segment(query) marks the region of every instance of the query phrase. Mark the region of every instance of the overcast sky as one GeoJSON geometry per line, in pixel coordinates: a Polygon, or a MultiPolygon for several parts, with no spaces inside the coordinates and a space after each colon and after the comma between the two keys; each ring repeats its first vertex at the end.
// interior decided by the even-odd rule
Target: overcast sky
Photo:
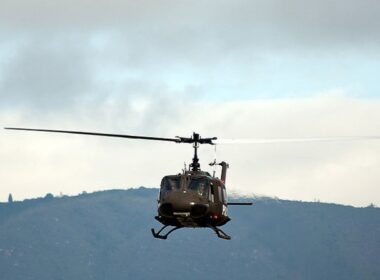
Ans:
{"type": "MultiPolygon", "coordinates": [[[[217,136],[221,138],[321,137],[380,135],[380,98],[378,76],[380,65],[380,5],[378,1],[329,0],[313,1],[159,1],[79,0],[75,1],[3,0],[0,5],[0,125],[5,126],[80,130],[168,137],[189,136],[195,131],[206,137],[217,136]]],[[[52,194],[75,194],[86,191],[144,186],[157,188],[163,175],[178,173],[192,157],[192,146],[118,139],[10,131],[2,130],[0,134],[0,202],[5,200],[10,192],[16,200],[52,194]]],[[[217,158],[231,163],[227,183],[228,190],[235,193],[265,195],[288,199],[330,202],[362,206],[374,203],[380,206],[380,140],[267,144],[255,145],[217,145],[217,158]]],[[[201,147],[201,165],[206,169],[214,157],[214,147],[201,147]]]]}

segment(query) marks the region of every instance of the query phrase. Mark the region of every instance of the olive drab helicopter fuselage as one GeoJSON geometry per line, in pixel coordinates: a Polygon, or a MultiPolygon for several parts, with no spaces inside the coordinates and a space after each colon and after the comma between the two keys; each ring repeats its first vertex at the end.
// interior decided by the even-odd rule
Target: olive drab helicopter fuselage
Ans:
{"type": "MultiPolygon", "coordinates": [[[[218,236],[225,239],[231,238],[218,228],[231,220],[228,216],[228,208],[226,189],[223,180],[212,176],[208,172],[200,171],[193,171],[189,170],[177,175],[166,176],[162,179],[158,201],[158,214],[155,218],[165,226],[157,233],[152,228],[152,232],[155,237],[165,239],[170,232],[183,227],[207,227],[213,229],[218,236]],[[165,235],[160,235],[161,231],[168,226],[175,227],[165,235]]],[[[225,162],[221,162],[223,172],[228,166],[225,162]]]]}
{"type": "Polygon", "coordinates": [[[161,141],[166,141],[178,143],[188,143],[193,144],[194,152],[194,156],[188,170],[183,170],[181,174],[164,176],[162,179],[158,199],[158,215],[154,218],[164,225],[157,233],[154,229],[151,229],[153,236],[160,239],[167,239],[168,235],[177,229],[190,227],[195,228],[210,228],[216,233],[218,237],[228,240],[232,238],[219,228],[231,220],[228,215],[228,205],[252,205],[252,203],[241,203],[237,202],[231,203],[227,203],[227,194],[225,184],[228,165],[225,161],[218,164],[215,161],[209,165],[220,165],[222,168],[220,179],[215,176],[215,172],[212,177],[208,172],[201,171],[197,152],[200,144],[209,144],[214,145],[213,140],[217,139],[216,137],[210,138],[201,138],[199,134],[195,133],[189,138],[183,137],[165,138],[130,135],[76,131],[20,128],[6,128],[4,129],[47,132],[75,134],[98,136],[126,138],[161,141]],[[161,233],[168,227],[173,227],[164,234],[161,233]]]}

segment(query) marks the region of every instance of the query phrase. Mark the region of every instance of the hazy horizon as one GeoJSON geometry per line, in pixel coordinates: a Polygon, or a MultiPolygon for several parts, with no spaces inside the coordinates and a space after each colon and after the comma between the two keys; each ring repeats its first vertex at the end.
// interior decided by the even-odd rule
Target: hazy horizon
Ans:
{"type": "MultiPolygon", "coordinates": [[[[135,1],[101,0],[90,4],[86,1],[56,1],[51,5],[39,0],[4,0],[0,13],[0,106],[0,127],[22,127],[77,130],[163,137],[189,136],[195,131],[204,137],[241,138],[380,136],[380,90],[377,73],[380,66],[380,3],[373,1],[342,0],[305,2],[297,0],[285,1],[209,1],[205,2],[158,0],[135,1]]],[[[191,146],[117,139],[11,131],[0,129],[0,201],[11,193],[17,198],[42,196],[47,193],[64,193],[71,194],[117,186],[158,186],[163,175],[178,173],[192,158],[191,146]]],[[[227,188],[230,192],[251,193],[294,200],[312,201],[317,200],[359,206],[380,205],[380,140],[312,143],[283,143],[263,145],[217,145],[217,160],[229,162],[227,188]]],[[[206,168],[214,159],[214,147],[200,147],[201,168],[206,168]]]]}

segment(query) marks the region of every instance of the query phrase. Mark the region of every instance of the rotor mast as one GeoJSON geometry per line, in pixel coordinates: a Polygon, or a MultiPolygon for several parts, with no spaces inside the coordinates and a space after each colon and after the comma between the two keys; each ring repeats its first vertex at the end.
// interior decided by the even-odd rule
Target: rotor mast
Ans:
{"type": "Polygon", "coordinates": [[[194,151],[194,156],[190,165],[190,168],[191,166],[193,172],[196,172],[200,170],[200,167],[199,160],[197,152],[199,147],[199,143],[198,142],[200,137],[199,134],[195,133],[193,133],[193,137],[194,141],[193,145],[194,151]]]}
{"type": "Polygon", "coordinates": [[[193,133],[192,137],[188,138],[180,137],[175,137],[178,138],[178,143],[191,143],[193,144],[194,152],[194,156],[190,165],[191,169],[191,171],[196,172],[200,171],[200,165],[198,155],[198,149],[200,144],[206,144],[215,145],[212,141],[217,139],[217,137],[207,138],[202,138],[201,139],[200,134],[193,132],[193,133]]]}

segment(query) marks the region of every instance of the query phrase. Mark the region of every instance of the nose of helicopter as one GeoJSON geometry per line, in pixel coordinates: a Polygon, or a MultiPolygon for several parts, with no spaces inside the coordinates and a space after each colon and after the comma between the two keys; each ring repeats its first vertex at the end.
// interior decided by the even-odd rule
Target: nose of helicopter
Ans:
{"type": "Polygon", "coordinates": [[[208,208],[208,201],[204,198],[198,194],[194,192],[184,192],[173,192],[168,194],[161,202],[159,206],[158,211],[160,215],[169,217],[178,216],[190,216],[195,218],[203,216],[207,212],[208,208]]]}

